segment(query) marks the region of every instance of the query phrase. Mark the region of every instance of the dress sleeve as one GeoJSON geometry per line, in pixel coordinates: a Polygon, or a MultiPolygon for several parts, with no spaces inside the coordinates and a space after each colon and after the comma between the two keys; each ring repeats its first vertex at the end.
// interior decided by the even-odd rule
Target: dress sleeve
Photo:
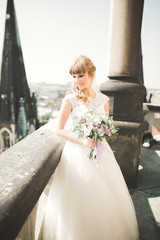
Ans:
{"type": "Polygon", "coordinates": [[[100,96],[100,100],[105,103],[106,102],[110,100],[111,99],[107,98],[109,97],[104,94],[100,92],[99,94],[100,96]]]}
{"type": "Polygon", "coordinates": [[[75,98],[74,94],[70,93],[71,94],[68,94],[63,98],[62,103],[68,100],[69,100],[72,105],[73,108],[75,104],[75,98]]]}

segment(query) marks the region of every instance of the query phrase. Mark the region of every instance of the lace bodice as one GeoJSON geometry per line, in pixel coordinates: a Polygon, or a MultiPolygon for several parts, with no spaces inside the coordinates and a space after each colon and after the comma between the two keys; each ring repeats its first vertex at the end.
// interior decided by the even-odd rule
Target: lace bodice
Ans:
{"type": "Polygon", "coordinates": [[[98,91],[97,90],[95,99],[94,99],[90,97],[89,98],[88,97],[89,103],[84,103],[79,99],[77,98],[75,93],[71,94],[69,94],[62,100],[64,101],[68,100],[70,101],[72,105],[72,109],[71,116],[72,120],[73,120],[75,116],[82,116],[83,114],[84,113],[91,110],[95,110],[99,113],[105,113],[104,106],[107,101],[109,101],[109,98],[105,95],[98,91]]]}

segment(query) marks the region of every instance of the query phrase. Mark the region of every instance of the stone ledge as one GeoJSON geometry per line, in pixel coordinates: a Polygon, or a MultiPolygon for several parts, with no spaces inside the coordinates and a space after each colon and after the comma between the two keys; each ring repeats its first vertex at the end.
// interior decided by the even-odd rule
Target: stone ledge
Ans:
{"type": "Polygon", "coordinates": [[[143,111],[149,111],[156,112],[160,112],[160,105],[159,104],[147,103],[143,103],[143,111]]]}
{"type": "Polygon", "coordinates": [[[148,129],[148,123],[146,121],[142,122],[136,122],[120,121],[114,121],[115,124],[119,129],[118,133],[121,135],[126,135],[126,134],[128,135],[133,134],[142,133],[146,130],[148,129]]]}
{"type": "Polygon", "coordinates": [[[55,133],[45,126],[36,131],[0,155],[0,186],[1,190],[0,199],[0,239],[14,239],[23,225],[31,211],[38,200],[42,192],[50,178],[57,166],[59,162],[64,144],[64,141],[55,134],[55,133]]]}
{"type": "MultiPolygon", "coordinates": [[[[110,79],[105,82],[101,84],[100,89],[103,93],[108,92],[121,93],[125,94],[126,93],[130,93],[128,94],[134,93],[138,94],[140,93],[144,94],[146,93],[146,89],[144,85],[138,83],[125,81],[127,79],[121,76],[119,78],[118,76],[116,80],[115,78],[110,80],[110,79]],[[121,80],[121,81],[119,80],[120,78],[121,80]]],[[[130,78],[131,77],[127,77],[128,78],[130,78]]]]}

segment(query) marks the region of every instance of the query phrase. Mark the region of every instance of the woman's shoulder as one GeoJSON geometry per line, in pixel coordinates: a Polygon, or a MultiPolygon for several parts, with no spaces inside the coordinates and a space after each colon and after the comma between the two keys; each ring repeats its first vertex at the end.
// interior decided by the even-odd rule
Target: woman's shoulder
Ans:
{"type": "Polygon", "coordinates": [[[110,100],[108,96],[104,94],[99,90],[97,92],[97,97],[100,101],[105,102],[109,101],[110,100]]]}
{"type": "Polygon", "coordinates": [[[72,107],[75,103],[76,99],[76,97],[73,91],[67,91],[65,94],[64,99],[63,97],[63,102],[68,101],[72,104],[72,107]]]}

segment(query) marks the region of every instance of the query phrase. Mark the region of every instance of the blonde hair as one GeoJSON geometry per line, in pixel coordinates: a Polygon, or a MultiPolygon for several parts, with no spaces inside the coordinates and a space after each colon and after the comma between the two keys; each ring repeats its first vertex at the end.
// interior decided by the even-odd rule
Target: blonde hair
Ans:
{"type": "MultiPolygon", "coordinates": [[[[88,76],[94,77],[94,76],[96,69],[96,68],[91,60],[87,57],[83,55],[81,55],[77,57],[74,62],[70,68],[70,69],[69,73],[72,75],[79,74],[83,74],[87,73],[90,75],[88,76]]],[[[81,100],[85,103],[88,102],[88,99],[80,88],[74,83],[73,88],[73,90],[76,94],[77,98],[81,100]]]]}

